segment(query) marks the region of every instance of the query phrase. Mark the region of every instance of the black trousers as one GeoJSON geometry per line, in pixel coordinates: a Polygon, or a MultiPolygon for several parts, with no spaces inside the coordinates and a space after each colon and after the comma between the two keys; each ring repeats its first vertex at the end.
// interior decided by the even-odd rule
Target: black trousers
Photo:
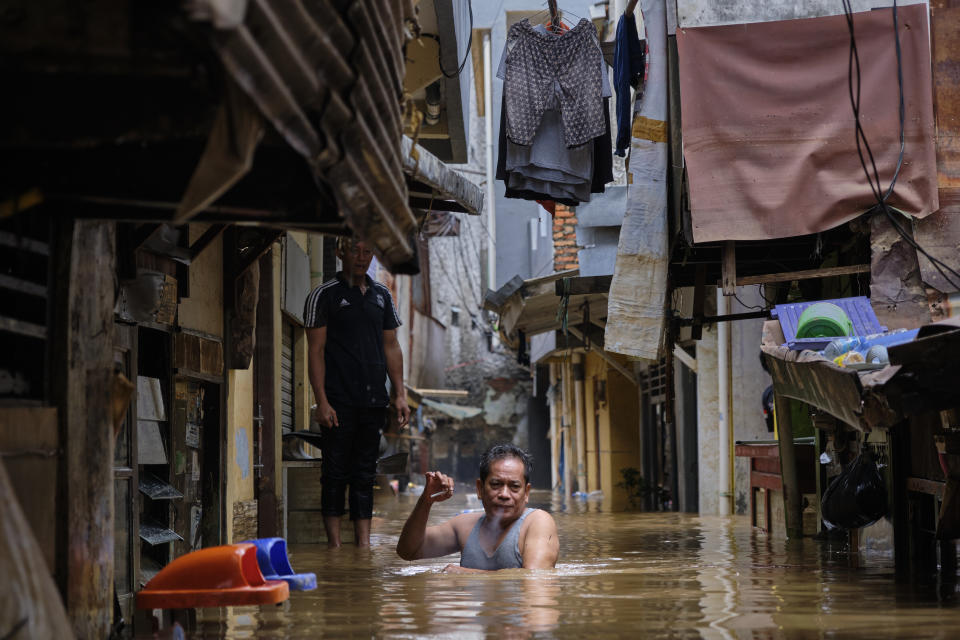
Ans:
{"type": "Polygon", "coordinates": [[[349,484],[349,506],[351,519],[371,519],[373,509],[373,487],[375,480],[381,430],[385,424],[386,408],[356,408],[333,405],[340,426],[322,427],[322,477],[321,510],[323,516],[342,516],[345,512],[345,490],[349,484]]]}

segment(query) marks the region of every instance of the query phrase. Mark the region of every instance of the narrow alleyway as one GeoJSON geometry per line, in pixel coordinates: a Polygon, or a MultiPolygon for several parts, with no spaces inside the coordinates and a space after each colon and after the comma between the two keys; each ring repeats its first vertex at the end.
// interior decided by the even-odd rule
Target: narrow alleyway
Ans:
{"type": "MultiPolygon", "coordinates": [[[[850,569],[844,549],[807,539],[797,546],[752,530],[746,518],[697,517],[670,513],[604,513],[600,503],[578,503],[564,513],[547,492],[534,492],[530,504],[553,510],[561,535],[561,559],[556,570],[536,574],[508,571],[488,576],[443,575],[439,570],[457,557],[411,563],[400,560],[392,550],[413,497],[378,500],[373,551],[364,553],[348,546],[334,553],[317,544],[292,548],[293,563],[301,570],[317,571],[319,587],[315,592],[297,593],[278,607],[241,607],[200,611],[196,638],[341,638],[345,637],[452,638],[511,637],[834,638],[863,637],[953,638],[960,624],[955,585],[899,587],[893,580],[892,558],[861,557],[870,568],[850,569]]],[[[435,521],[469,507],[464,488],[456,498],[437,507],[432,516],[435,521]]]]}

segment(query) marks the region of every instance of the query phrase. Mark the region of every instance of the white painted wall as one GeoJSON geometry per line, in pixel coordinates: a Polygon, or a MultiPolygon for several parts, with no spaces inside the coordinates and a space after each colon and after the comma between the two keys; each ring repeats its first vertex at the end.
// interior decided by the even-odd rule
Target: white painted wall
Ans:
{"type": "MultiPolygon", "coordinates": [[[[730,362],[732,373],[731,387],[733,398],[732,416],[733,424],[733,442],[772,439],[772,435],[767,432],[761,409],[762,392],[770,382],[770,378],[762,369],[759,358],[760,337],[763,319],[730,322],[731,349],[730,362]]],[[[717,426],[719,414],[717,355],[717,327],[704,327],[703,337],[697,344],[698,443],[699,447],[699,505],[701,514],[718,514],[719,459],[717,426]]],[[[734,514],[749,514],[749,463],[748,459],[734,458],[734,514]]],[[[730,298],[729,314],[753,311],[764,305],[758,287],[737,287],[737,298],[730,298]]],[[[715,309],[714,294],[709,291],[706,309],[715,309]]]]}
{"type": "MultiPolygon", "coordinates": [[[[701,340],[696,343],[697,375],[698,432],[699,508],[700,515],[714,515],[718,513],[719,502],[718,495],[718,416],[717,331],[715,326],[704,327],[701,340]]],[[[716,307],[714,300],[707,300],[704,308],[711,309],[716,307]]],[[[713,298],[712,292],[706,297],[713,298]]]]}
{"type": "MultiPolygon", "coordinates": [[[[771,382],[769,375],[762,370],[759,359],[759,350],[763,319],[734,321],[731,328],[731,365],[733,373],[732,389],[733,393],[733,421],[734,441],[765,440],[772,439],[773,435],[767,431],[761,408],[761,399],[763,391],[771,382]]],[[[735,458],[734,473],[734,514],[749,514],[749,458],[735,458]]],[[[758,286],[737,287],[737,299],[731,300],[730,313],[745,313],[765,305],[758,286]]]]}

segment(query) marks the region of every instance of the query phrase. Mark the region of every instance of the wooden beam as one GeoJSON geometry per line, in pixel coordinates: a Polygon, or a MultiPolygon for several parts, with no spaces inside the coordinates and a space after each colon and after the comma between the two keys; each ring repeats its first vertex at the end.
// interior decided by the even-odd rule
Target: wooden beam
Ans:
{"type": "MultiPolygon", "coordinates": [[[[593,351],[613,368],[624,376],[634,385],[638,385],[638,381],[634,373],[609,353],[602,348],[598,348],[593,351]]],[[[585,343],[584,333],[575,327],[568,327],[569,332],[578,339],[585,343]]]]}
{"type": "Polygon", "coordinates": [[[582,295],[598,293],[608,293],[612,280],[612,275],[606,275],[604,276],[595,276],[567,277],[559,279],[555,283],[555,292],[557,296],[570,295],[582,295]]]}
{"type": "Polygon", "coordinates": [[[736,260],[735,245],[734,241],[725,241],[722,248],[721,266],[722,276],[722,291],[724,296],[731,296],[735,294],[735,288],[737,284],[736,269],[736,260]]]}
{"type": "Polygon", "coordinates": [[[907,477],[906,482],[907,490],[936,496],[938,499],[942,500],[944,491],[946,484],[945,482],[913,477],[907,477]]]}
{"type": "Polygon", "coordinates": [[[130,246],[126,249],[132,252],[141,248],[163,225],[161,224],[146,223],[135,228],[132,233],[130,239],[130,246]]]}
{"type": "Polygon", "coordinates": [[[861,273],[869,273],[871,265],[863,264],[796,271],[737,277],[736,286],[742,286],[781,282],[788,282],[796,280],[806,280],[861,273]]]}
{"type": "MultiPolygon", "coordinates": [[[[238,277],[249,267],[256,262],[271,248],[273,244],[284,232],[283,230],[269,229],[265,229],[259,238],[249,246],[242,256],[238,256],[237,259],[235,275],[238,277]]],[[[235,251],[237,247],[231,247],[231,250],[235,251]]]]}
{"type": "Polygon", "coordinates": [[[795,447],[789,399],[780,393],[774,393],[779,448],[782,486],[787,535],[791,539],[799,539],[803,537],[802,516],[802,497],[800,493],[796,451],[795,447]]]}
{"type": "Polygon", "coordinates": [[[469,396],[469,391],[464,389],[426,389],[414,388],[415,391],[423,396],[430,397],[440,397],[465,398],[469,396]]]}
{"type": "Polygon", "coordinates": [[[0,316],[0,330],[27,336],[44,339],[47,337],[47,329],[45,326],[4,316],[0,316]]]}
{"type": "Polygon", "coordinates": [[[762,318],[768,318],[769,312],[765,310],[759,311],[731,314],[719,316],[704,316],[700,318],[695,317],[689,318],[681,318],[676,321],[682,326],[696,326],[698,320],[701,324],[712,324],[722,322],[762,318]]]}
{"type": "Polygon", "coordinates": [[[0,231],[0,245],[12,249],[23,251],[27,251],[45,256],[49,256],[49,247],[48,243],[37,240],[5,231],[0,231]]]}
{"type": "Polygon", "coordinates": [[[691,356],[681,347],[677,344],[674,344],[673,353],[674,357],[681,361],[685,366],[695,373],[697,372],[697,362],[695,358],[691,356]]]}
{"type": "Polygon", "coordinates": [[[693,317],[693,321],[691,325],[691,336],[693,340],[700,340],[702,337],[702,326],[705,307],[706,289],[706,265],[702,264],[696,266],[694,290],[693,307],[692,311],[693,317]]]}
{"type": "Polygon", "coordinates": [[[53,380],[52,393],[60,420],[60,441],[64,449],[61,461],[58,497],[57,568],[64,600],[75,635],[84,638],[103,638],[109,636],[113,614],[114,548],[114,438],[111,393],[113,378],[114,328],[115,224],[111,222],[77,221],[63,223],[57,231],[55,293],[58,311],[51,344],[53,380]]]}

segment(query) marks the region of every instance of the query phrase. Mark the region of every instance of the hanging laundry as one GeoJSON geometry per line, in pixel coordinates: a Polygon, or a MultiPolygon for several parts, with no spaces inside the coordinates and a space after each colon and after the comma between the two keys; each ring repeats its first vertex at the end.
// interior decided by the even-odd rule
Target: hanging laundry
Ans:
{"type": "Polygon", "coordinates": [[[614,53],[614,87],[617,95],[615,100],[617,126],[616,155],[623,157],[626,149],[630,146],[631,133],[632,107],[630,98],[631,88],[638,92],[635,101],[641,97],[642,86],[645,74],[645,47],[638,34],[634,15],[624,13],[620,18],[617,26],[614,53]]]}
{"type": "Polygon", "coordinates": [[[569,147],[581,145],[602,134],[602,102],[600,94],[602,83],[602,56],[594,25],[583,18],[574,28],[558,35],[536,30],[526,19],[511,25],[508,36],[509,55],[507,56],[504,82],[507,99],[508,138],[518,144],[531,144],[544,112],[555,100],[559,99],[565,144],[569,147]],[[556,85],[560,86],[560,94],[555,89],[556,85]]]}
{"type": "Polygon", "coordinates": [[[590,200],[590,193],[603,192],[605,183],[612,181],[612,144],[609,121],[609,98],[612,94],[595,29],[590,21],[582,20],[574,27],[558,34],[548,31],[544,25],[531,26],[527,19],[513,25],[510,29],[497,74],[505,82],[500,122],[497,175],[506,185],[506,197],[533,200],[551,200],[571,207],[590,200]]]}
{"type": "MultiPolygon", "coordinates": [[[[507,184],[505,197],[509,199],[542,200],[554,199],[560,204],[573,207],[590,199],[577,200],[572,198],[552,197],[528,188],[510,188],[510,173],[506,169],[508,147],[514,144],[507,139],[505,125],[505,108],[501,107],[500,132],[498,142],[498,155],[495,178],[507,184]]],[[[610,127],[609,108],[609,98],[604,98],[604,105],[606,114],[604,118],[605,134],[593,140],[593,158],[592,175],[590,185],[590,193],[604,193],[606,185],[613,181],[612,162],[612,135],[610,127]]]]}

